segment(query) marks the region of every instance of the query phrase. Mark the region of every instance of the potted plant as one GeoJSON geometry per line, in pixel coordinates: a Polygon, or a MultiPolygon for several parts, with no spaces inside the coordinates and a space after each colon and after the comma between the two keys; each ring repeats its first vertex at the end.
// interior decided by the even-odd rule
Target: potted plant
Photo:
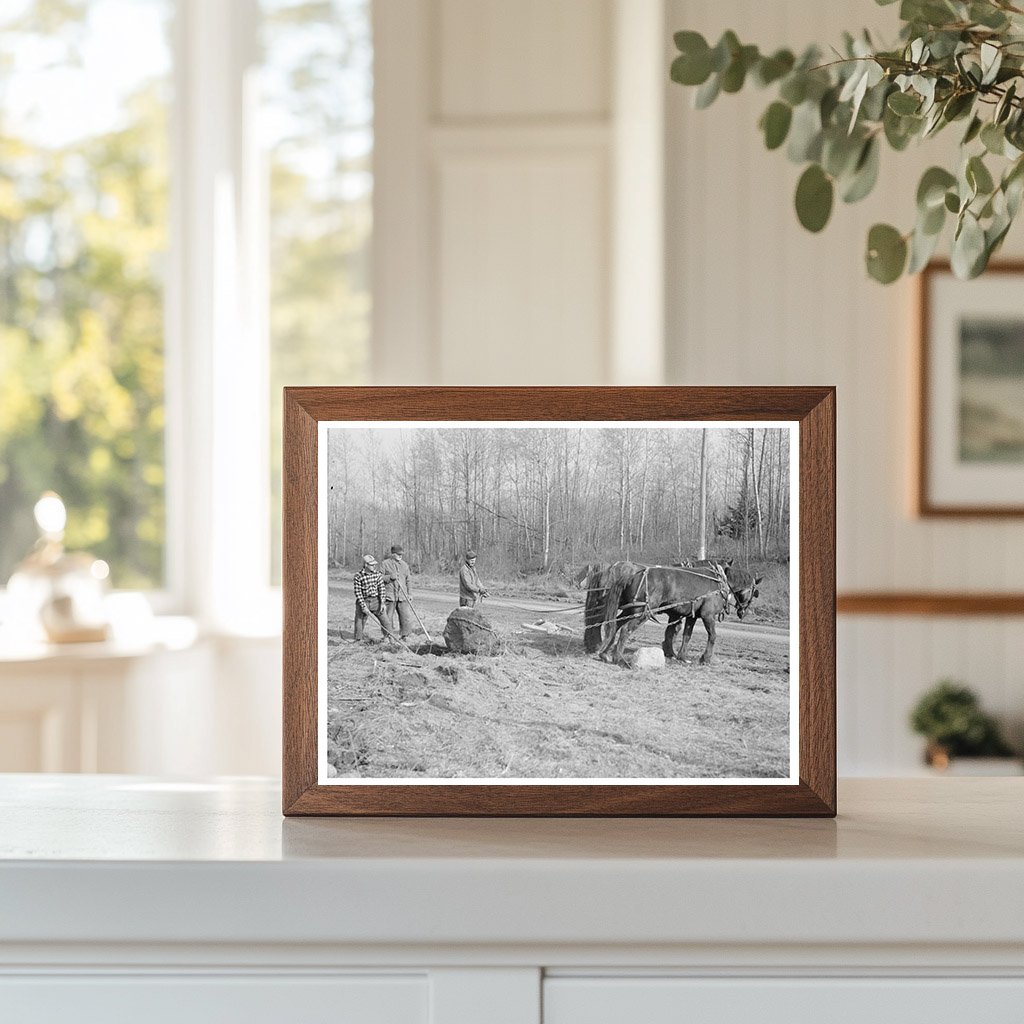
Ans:
{"type": "MultiPolygon", "coordinates": [[[[908,230],[876,223],[868,233],[866,255],[867,272],[883,285],[922,269],[931,258],[948,221],[954,225],[951,253],[952,270],[962,279],[978,276],[1002,243],[1024,199],[1024,2],[1020,0],[902,0],[898,9],[900,25],[896,44],[879,46],[866,31],[856,37],[847,32],[828,52],[813,46],[798,56],[786,48],[765,55],[727,30],[713,47],[698,32],[682,31],[674,35],[679,54],[671,65],[672,80],[696,88],[696,107],[706,108],[722,93],[736,93],[750,82],[776,93],[758,123],[768,150],[784,147],[790,161],[806,166],[796,186],[795,205],[799,221],[808,231],[819,232],[829,220],[836,196],[851,204],[869,195],[878,180],[882,145],[903,152],[913,140],[926,139],[956,124],[962,132],[957,166],[933,166],[924,173],[917,190],[913,226],[908,230]]],[[[875,0],[882,7],[896,0],[875,0]]]]}
{"type": "MultiPolygon", "coordinates": [[[[955,759],[967,758],[1004,759],[996,766],[1000,774],[1019,774],[1019,763],[1015,770],[1004,760],[1015,756],[1013,751],[1003,737],[996,721],[981,709],[978,698],[971,689],[951,680],[943,680],[922,696],[909,717],[914,732],[926,737],[925,762],[939,771],[949,770],[955,759]]],[[[992,774],[991,765],[982,766],[976,763],[973,770],[965,774],[992,774]]]]}

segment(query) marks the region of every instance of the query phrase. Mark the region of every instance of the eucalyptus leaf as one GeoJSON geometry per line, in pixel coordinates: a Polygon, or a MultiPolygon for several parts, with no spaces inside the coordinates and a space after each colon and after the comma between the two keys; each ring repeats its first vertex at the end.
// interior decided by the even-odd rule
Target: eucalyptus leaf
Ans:
{"type": "Polygon", "coordinates": [[[982,72],[981,85],[988,86],[995,82],[1002,63],[1002,49],[987,40],[981,45],[979,54],[982,72]]]}
{"type": "Polygon", "coordinates": [[[927,233],[919,228],[914,231],[911,240],[907,273],[914,274],[920,272],[930,261],[936,249],[941,236],[941,232],[927,233]]]}
{"type": "Polygon", "coordinates": [[[977,276],[976,266],[983,263],[986,253],[985,233],[979,222],[968,210],[963,215],[957,233],[954,238],[951,255],[951,264],[954,274],[959,278],[965,280],[977,276]]]}
{"type": "Polygon", "coordinates": [[[1006,142],[1004,129],[1000,125],[990,122],[981,127],[980,138],[987,151],[994,155],[1003,155],[1006,142]]]}
{"type": "Polygon", "coordinates": [[[711,70],[721,75],[732,63],[734,58],[741,48],[741,43],[733,30],[728,30],[723,33],[711,54],[711,70]]]}
{"type": "Polygon", "coordinates": [[[943,117],[946,122],[957,120],[969,114],[973,108],[976,98],[973,93],[960,93],[950,96],[943,106],[943,117]]]}
{"type": "Polygon", "coordinates": [[[819,110],[822,124],[824,125],[834,121],[838,121],[841,115],[838,111],[840,89],[833,87],[819,100],[819,110]]]}
{"type": "Polygon", "coordinates": [[[695,93],[694,104],[697,109],[705,109],[711,105],[718,96],[721,90],[720,76],[714,72],[709,78],[695,93]]]}
{"type": "Polygon", "coordinates": [[[991,224],[985,231],[985,263],[980,267],[976,267],[976,274],[981,273],[984,269],[992,255],[1001,247],[1012,223],[1012,219],[1007,212],[996,217],[991,224]]]}
{"type": "Polygon", "coordinates": [[[1006,27],[1008,20],[1005,14],[987,2],[975,2],[970,4],[968,15],[971,21],[990,29],[999,30],[1006,27]]]}
{"type": "Polygon", "coordinates": [[[934,166],[927,169],[920,180],[916,196],[917,203],[919,210],[926,212],[931,209],[944,204],[946,193],[957,181],[956,177],[944,168],[934,166]]]}
{"type": "Polygon", "coordinates": [[[791,71],[795,64],[795,57],[791,51],[782,48],[770,56],[762,57],[753,70],[753,78],[760,86],[765,87],[786,76],[791,71]]]}
{"type": "Polygon", "coordinates": [[[982,120],[975,115],[970,122],[961,142],[962,147],[970,144],[974,139],[978,137],[983,126],[982,120]]]}
{"type": "Polygon", "coordinates": [[[859,160],[850,179],[845,185],[842,192],[842,198],[845,203],[855,203],[866,197],[872,190],[876,184],[879,172],[880,162],[879,154],[880,148],[877,137],[872,137],[864,144],[859,160]]]}
{"type": "Polygon", "coordinates": [[[1007,212],[1012,221],[1017,215],[1021,206],[1021,202],[1024,197],[1024,157],[1017,159],[1013,165],[1005,172],[1001,184],[1001,188],[1006,199],[1007,212]]]}
{"type": "Polygon", "coordinates": [[[743,46],[734,56],[733,61],[721,74],[721,87],[723,92],[730,93],[738,92],[743,86],[748,72],[759,58],[757,47],[743,46]]]}
{"type": "Polygon", "coordinates": [[[781,99],[794,107],[804,102],[807,97],[807,74],[802,71],[796,71],[787,76],[782,82],[779,94],[781,99]]]}
{"type": "Polygon", "coordinates": [[[940,234],[945,224],[947,209],[945,203],[925,210],[919,210],[917,228],[922,233],[930,236],[940,234]]]}
{"type": "Polygon", "coordinates": [[[993,119],[995,123],[1000,124],[1007,120],[1013,109],[1013,104],[1016,94],[1016,83],[1014,82],[1007,87],[997,105],[993,119]]]}
{"type": "Polygon", "coordinates": [[[867,121],[876,122],[881,120],[885,111],[887,98],[893,90],[893,84],[884,77],[869,88],[863,100],[859,114],[859,119],[862,123],[867,121]]]}
{"type": "Polygon", "coordinates": [[[821,158],[821,163],[827,174],[837,179],[854,170],[864,148],[865,140],[863,133],[856,138],[844,133],[837,126],[824,131],[821,158]]]}
{"type": "Polygon", "coordinates": [[[886,110],[883,119],[884,134],[889,145],[896,151],[902,151],[922,128],[925,119],[918,117],[901,117],[895,114],[890,110],[886,110]]]}
{"type": "Polygon", "coordinates": [[[822,148],[822,127],[818,103],[806,101],[794,110],[788,138],[787,153],[790,160],[796,163],[819,159],[822,148]]]}
{"type": "Polygon", "coordinates": [[[944,114],[943,107],[937,105],[932,107],[931,111],[926,120],[925,126],[922,133],[922,137],[927,137],[940,129],[944,121],[944,114]]]}
{"type": "Polygon", "coordinates": [[[923,101],[922,111],[927,112],[931,109],[935,101],[935,96],[936,84],[935,79],[919,74],[917,74],[911,77],[911,84],[915,91],[922,97],[923,101]]]}
{"type": "Polygon", "coordinates": [[[988,195],[994,190],[994,183],[991,175],[983,160],[980,156],[973,156],[968,161],[966,171],[967,179],[974,189],[976,194],[988,195]]]}
{"type": "Polygon", "coordinates": [[[932,60],[945,60],[951,57],[962,43],[960,32],[953,30],[935,31],[930,35],[929,44],[932,60]]]}
{"type": "Polygon", "coordinates": [[[1024,177],[1018,177],[1004,186],[1004,192],[1007,202],[1007,212],[1011,222],[1017,215],[1020,209],[1022,198],[1024,198],[1024,177]]]}
{"type": "Polygon", "coordinates": [[[887,224],[876,224],[868,231],[866,264],[869,275],[881,284],[888,284],[898,279],[903,272],[907,259],[907,242],[897,229],[887,224]]]}
{"type": "Polygon", "coordinates": [[[799,221],[808,231],[815,232],[821,231],[827,223],[831,214],[834,196],[834,188],[831,180],[819,165],[811,164],[804,172],[798,182],[795,197],[795,206],[799,221]]]}
{"type": "Polygon", "coordinates": [[[902,116],[915,114],[919,110],[921,102],[919,97],[910,93],[895,91],[888,96],[888,107],[894,114],[902,116]]]}
{"type": "Polygon", "coordinates": [[[766,110],[762,116],[760,124],[764,133],[766,149],[773,150],[779,148],[784,142],[789,131],[793,112],[790,106],[780,101],[774,101],[766,110]]]}

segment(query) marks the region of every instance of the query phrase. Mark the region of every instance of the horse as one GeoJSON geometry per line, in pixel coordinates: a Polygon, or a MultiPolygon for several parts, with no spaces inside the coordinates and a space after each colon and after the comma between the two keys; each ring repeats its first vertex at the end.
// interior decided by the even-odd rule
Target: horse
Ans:
{"type": "Polygon", "coordinates": [[[644,566],[628,561],[618,561],[609,565],[599,564],[589,564],[579,580],[585,583],[587,591],[584,622],[584,650],[591,654],[597,652],[605,642],[608,623],[606,619],[606,602],[609,591],[612,586],[643,570],[644,566]]]}
{"type": "Polygon", "coordinates": [[[748,571],[734,565],[732,560],[720,563],[709,559],[704,559],[693,562],[694,567],[705,567],[710,568],[721,565],[725,572],[730,592],[735,603],[737,616],[741,621],[755,598],[759,596],[758,586],[765,577],[755,576],[748,571]]]}
{"type": "Polygon", "coordinates": [[[610,627],[610,635],[599,655],[602,661],[622,662],[624,647],[630,635],[645,621],[663,613],[668,615],[669,621],[662,647],[667,658],[673,657],[672,642],[684,617],[701,617],[708,631],[709,643],[701,659],[704,664],[710,663],[714,644],[714,618],[721,605],[728,605],[729,589],[724,571],[716,565],[712,567],[693,568],[656,566],[643,568],[610,584],[606,603],[605,626],[610,627]],[[707,601],[713,595],[718,595],[719,601],[707,601]]]}
{"type": "MultiPolygon", "coordinates": [[[[742,619],[755,598],[759,595],[758,585],[764,576],[754,576],[745,570],[733,566],[732,561],[718,563],[708,559],[692,561],[690,566],[711,568],[718,566],[724,569],[729,588],[729,597],[726,601],[720,593],[708,596],[702,603],[696,614],[686,616],[679,652],[676,656],[680,661],[686,662],[686,650],[698,617],[703,621],[708,637],[708,643],[701,661],[702,665],[710,663],[715,641],[715,621],[724,621],[730,606],[735,606],[738,618],[742,619]]],[[[671,640],[666,631],[665,657],[671,657],[671,640]]],[[[673,640],[676,631],[670,625],[673,640]]]]}
{"type": "Polygon", "coordinates": [[[725,571],[725,576],[729,583],[729,592],[736,604],[736,617],[741,619],[756,598],[761,593],[758,589],[758,585],[764,579],[763,574],[759,577],[733,564],[731,558],[726,562],[716,560],[712,558],[699,558],[686,564],[710,568],[720,564],[725,571]]]}
{"type": "Polygon", "coordinates": [[[670,623],[666,633],[663,649],[667,660],[674,656],[680,661],[687,663],[686,650],[698,618],[703,622],[707,636],[707,644],[700,660],[701,665],[711,664],[716,638],[716,622],[723,621],[732,602],[732,595],[724,595],[720,590],[706,596],[695,604],[691,614],[686,616],[678,654],[673,655],[673,642],[679,623],[670,623]]]}
{"type": "Polygon", "coordinates": [[[727,576],[731,593],[735,601],[738,619],[742,619],[755,598],[759,596],[758,586],[764,578],[763,576],[756,576],[743,569],[732,567],[727,572],[727,576]]]}

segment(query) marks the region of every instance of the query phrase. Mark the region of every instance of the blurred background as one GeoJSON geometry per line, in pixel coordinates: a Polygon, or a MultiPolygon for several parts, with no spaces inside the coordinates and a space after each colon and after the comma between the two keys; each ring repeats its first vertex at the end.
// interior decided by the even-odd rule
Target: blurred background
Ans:
{"type": "MultiPolygon", "coordinates": [[[[872,222],[900,219],[931,156],[926,146],[884,169],[885,191],[840,212],[820,238],[801,231],[791,209],[798,169],[763,148],[755,125],[766,100],[750,90],[702,112],[668,77],[672,30],[690,27],[716,39],[726,27],[766,48],[837,40],[843,28],[887,25],[886,11],[863,1],[666,0],[6,0],[0,10],[0,581],[15,577],[0,601],[0,770],[278,774],[280,757],[280,393],[285,384],[836,384],[839,389],[839,582],[841,593],[1014,592],[1024,555],[1020,520],[918,520],[911,512],[915,282],[884,288],[865,278],[861,241],[872,222]],[[53,643],[32,635],[25,614],[34,578],[23,562],[40,532],[93,559],[62,568],[114,587],[118,614],[111,637],[90,643],[53,643]],[[61,495],[66,525],[33,514],[45,491],[61,495]]],[[[923,745],[907,719],[922,693],[943,677],[968,683],[1017,747],[1024,736],[1024,631],[1020,618],[872,613],[839,617],[839,769],[845,775],[918,773],[923,745]]],[[[53,608],[49,639],[70,627],[53,608]]]]}

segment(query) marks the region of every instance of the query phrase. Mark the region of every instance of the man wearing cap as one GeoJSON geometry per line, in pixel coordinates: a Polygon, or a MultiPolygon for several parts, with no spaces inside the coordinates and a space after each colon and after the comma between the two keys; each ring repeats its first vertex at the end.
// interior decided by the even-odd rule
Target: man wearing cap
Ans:
{"type": "Polygon", "coordinates": [[[389,557],[385,559],[381,566],[385,585],[385,600],[386,616],[390,630],[394,630],[396,609],[398,614],[400,638],[405,638],[413,633],[413,620],[409,597],[410,589],[410,570],[408,564],[404,559],[404,549],[399,543],[391,547],[389,557]]]}
{"type": "Polygon", "coordinates": [[[379,572],[377,562],[373,555],[368,554],[363,556],[363,565],[354,578],[355,609],[354,636],[357,641],[363,639],[365,622],[370,615],[374,616],[381,625],[384,637],[391,633],[385,618],[385,583],[383,575],[379,572]]]}
{"type": "Polygon", "coordinates": [[[460,607],[472,607],[476,605],[479,599],[489,596],[487,591],[483,588],[475,567],[477,555],[475,551],[470,550],[465,553],[465,559],[459,574],[459,584],[460,594],[459,601],[460,607]]]}

